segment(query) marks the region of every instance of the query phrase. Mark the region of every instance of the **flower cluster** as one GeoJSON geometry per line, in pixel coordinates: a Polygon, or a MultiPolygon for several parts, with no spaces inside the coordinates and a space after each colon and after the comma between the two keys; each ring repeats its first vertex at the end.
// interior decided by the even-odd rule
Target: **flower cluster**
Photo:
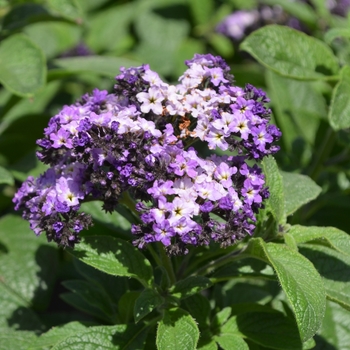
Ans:
{"type": "Polygon", "coordinates": [[[236,87],[227,65],[222,58],[209,55],[196,55],[186,63],[188,68],[180,78],[178,85],[170,85],[162,81],[156,72],[150,70],[148,65],[121,70],[121,74],[117,76],[114,92],[94,90],[92,95],[85,95],[74,105],[66,106],[51,119],[42,139],[37,142],[41,149],[37,154],[39,159],[50,166],[49,170],[37,179],[30,177],[23,184],[14,197],[15,209],[23,211],[23,216],[37,235],[45,231],[48,239],[56,242],[60,245],[73,247],[79,240],[79,232],[92,224],[91,218],[78,210],[82,202],[95,199],[103,201],[103,209],[111,213],[116,209],[122,193],[128,191],[136,203],[136,208],[140,215],[140,222],[132,226],[136,246],[142,248],[150,242],[161,241],[170,254],[187,253],[188,246],[207,244],[212,240],[226,246],[253,233],[255,216],[264,199],[268,197],[268,191],[264,184],[264,177],[258,165],[249,166],[247,160],[255,162],[267,155],[275,153],[279,149],[275,144],[281,134],[277,127],[269,124],[270,111],[265,105],[268,100],[264,92],[248,84],[245,88],[236,87]],[[230,155],[213,155],[204,159],[202,155],[208,149],[229,151],[230,155]],[[198,151],[192,146],[199,143],[198,151]]]}

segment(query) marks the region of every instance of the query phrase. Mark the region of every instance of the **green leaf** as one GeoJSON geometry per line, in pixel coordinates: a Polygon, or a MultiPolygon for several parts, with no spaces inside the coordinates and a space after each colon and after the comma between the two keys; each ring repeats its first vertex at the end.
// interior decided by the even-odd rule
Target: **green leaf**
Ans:
{"type": "Polygon", "coordinates": [[[135,31],[140,39],[140,43],[135,50],[136,57],[147,63],[161,75],[172,75],[174,64],[177,60],[178,51],[182,43],[188,36],[190,29],[189,23],[183,17],[183,12],[186,8],[177,1],[173,4],[169,4],[169,0],[158,7],[154,1],[141,1],[137,10],[137,14],[135,20],[135,31]]]}
{"type": "Polygon", "coordinates": [[[106,8],[106,10],[97,12],[92,18],[89,24],[89,30],[86,39],[87,45],[95,52],[99,52],[104,51],[111,52],[117,49],[122,41],[129,36],[129,27],[135,13],[135,4],[125,4],[106,8]],[[114,40],[111,40],[112,36],[114,40]]]}
{"type": "Polygon", "coordinates": [[[34,342],[31,345],[28,350],[33,350],[45,348],[53,346],[63,341],[67,338],[81,332],[85,331],[87,328],[85,325],[79,322],[71,322],[64,325],[55,327],[44,333],[34,342]]]}
{"type": "Polygon", "coordinates": [[[209,325],[209,318],[211,310],[210,303],[208,299],[201,294],[199,293],[191,296],[183,300],[182,302],[191,315],[195,320],[201,329],[202,328],[207,328],[205,327],[209,325]]]}
{"type": "Polygon", "coordinates": [[[49,9],[55,13],[59,14],[61,16],[70,20],[77,21],[75,22],[80,23],[82,20],[82,15],[81,10],[78,4],[75,0],[47,0],[48,5],[49,9]]]}
{"type": "Polygon", "coordinates": [[[301,348],[301,342],[297,327],[294,320],[287,317],[281,313],[271,309],[272,312],[251,312],[240,314],[229,319],[221,329],[221,335],[231,335],[245,337],[260,345],[279,350],[292,350],[301,348]]]}
{"type": "Polygon", "coordinates": [[[203,290],[208,288],[212,285],[211,281],[207,278],[203,276],[191,276],[183,280],[178,281],[173,287],[170,292],[175,297],[180,299],[184,299],[203,290]]]}
{"type": "Polygon", "coordinates": [[[305,244],[299,247],[299,252],[308,258],[313,264],[323,278],[324,283],[328,299],[338,303],[340,305],[350,311],[350,256],[338,252],[330,248],[317,245],[305,244]]]}
{"type": "Polygon", "coordinates": [[[122,323],[127,323],[132,322],[135,306],[136,301],[139,297],[141,293],[138,291],[127,291],[126,293],[122,295],[118,302],[118,309],[119,313],[122,323]]]}
{"type": "Polygon", "coordinates": [[[55,276],[58,265],[58,256],[56,247],[48,244],[45,237],[36,237],[32,230],[30,230],[27,222],[18,216],[12,215],[8,215],[1,218],[0,223],[0,283],[12,294],[15,299],[21,300],[23,306],[30,306],[38,310],[45,310],[49,303],[55,282],[57,277],[55,276]]]}
{"type": "Polygon", "coordinates": [[[350,29],[348,28],[332,28],[325,33],[324,38],[324,39],[327,44],[331,44],[331,42],[335,39],[339,37],[348,38],[350,38],[350,29]]]}
{"type": "Polygon", "coordinates": [[[279,172],[277,164],[275,160],[272,156],[264,158],[262,163],[263,169],[266,179],[266,184],[269,188],[270,196],[267,202],[277,223],[281,223],[285,220],[284,215],[284,203],[285,199],[284,198],[282,178],[279,172]]]}
{"type": "Polygon", "coordinates": [[[26,331],[19,331],[7,330],[5,331],[0,331],[0,350],[8,350],[12,349],[21,350],[27,350],[30,345],[36,341],[37,337],[34,333],[26,331]]]}
{"type": "Polygon", "coordinates": [[[199,337],[199,330],[193,318],[185,311],[179,308],[173,308],[164,312],[164,318],[159,323],[157,331],[156,344],[158,350],[179,350],[177,349],[186,350],[195,350],[199,337]]]}
{"type": "Polygon", "coordinates": [[[63,22],[42,22],[38,23],[35,23],[28,26],[23,30],[33,42],[40,47],[45,54],[48,60],[61,54],[66,50],[70,49],[78,44],[81,36],[81,28],[71,23],[63,22]]]}
{"type": "Polygon", "coordinates": [[[244,341],[242,337],[239,336],[234,334],[227,333],[219,336],[215,337],[215,339],[223,350],[249,350],[248,344],[244,341]]]}
{"type": "Polygon", "coordinates": [[[316,240],[316,241],[321,243],[346,255],[350,256],[350,236],[345,232],[333,227],[305,226],[295,225],[290,228],[291,229],[287,232],[292,235],[297,243],[304,243],[316,240]]]}
{"type": "Polygon", "coordinates": [[[163,299],[155,290],[149,289],[145,289],[138,298],[135,303],[134,310],[134,315],[135,323],[139,322],[141,319],[154,310],[154,309],[162,304],[164,300],[163,299]]]}
{"type": "Polygon", "coordinates": [[[192,0],[189,4],[191,9],[195,24],[198,25],[208,25],[209,22],[212,15],[214,11],[214,1],[212,0],[192,0]]]}
{"type": "Polygon", "coordinates": [[[35,45],[28,37],[22,34],[15,34],[2,41],[0,45],[0,82],[10,91],[17,95],[25,97],[31,97],[43,87],[46,81],[46,64],[44,55],[40,48],[35,45]]]}
{"type": "Polygon", "coordinates": [[[285,200],[285,213],[287,216],[292,214],[301,207],[311,201],[316,199],[323,189],[315,183],[312,179],[307,176],[299,174],[283,172],[281,171],[285,200]]]}
{"type": "Polygon", "coordinates": [[[270,264],[274,268],[280,284],[290,304],[295,315],[301,338],[303,342],[311,338],[316,332],[320,326],[324,315],[326,302],[323,282],[320,276],[310,261],[300,254],[284,245],[269,243],[266,244],[263,240],[259,239],[251,239],[246,252],[257,258],[265,261],[270,264]]]}
{"type": "Polygon", "coordinates": [[[319,88],[320,82],[311,82],[295,80],[281,76],[270,70],[266,70],[266,80],[270,97],[274,108],[274,115],[283,134],[281,141],[286,149],[290,152],[289,156],[292,157],[291,162],[298,164],[300,160],[294,149],[292,149],[293,144],[296,140],[301,138],[311,145],[314,144],[320,120],[326,120],[328,112],[325,100],[319,88]]]}
{"type": "Polygon", "coordinates": [[[14,185],[14,179],[11,173],[6,169],[0,166],[0,184],[14,185]]]}
{"type": "MultiPolygon", "coordinates": [[[[53,64],[58,67],[64,69],[64,71],[69,73],[74,74],[82,72],[90,72],[94,73],[111,78],[111,79],[118,75],[120,67],[124,67],[139,66],[140,62],[134,60],[128,59],[109,56],[88,56],[86,57],[77,57],[57,59],[53,61],[53,64]]],[[[55,70],[49,72],[52,74],[55,74],[55,70]]]]}
{"type": "Polygon", "coordinates": [[[334,89],[332,94],[332,98],[329,112],[329,116],[330,124],[334,130],[346,129],[350,127],[350,104],[348,96],[350,89],[350,67],[345,66],[341,72],[340,80],[334,89]]]}
{"type": "Polygon", "coordinates": [[[114,326],[101,326],[91,327],[84,331],[78,332],[68,337],[51,348],[53,350],[64,350],[68,349],[73,350],[87,349],[91,350],[106,349],[116,350],[120,349],[143,349],[146,336],[147,336],[148,329],[141,326],[133,325],[118,325],[114,326]]]}
{"type": "Polygon", "coordinates": [[[97,284],[81,280],[70,280],[62,282],[64,286],[75,294],[89,305],[93,306],[103,312],[107,319],[107,320],[115,323],[116,306],[109,297],[105,290],[97,284]]]}
{"type": "Polygon", "coordinates": [[[111,275],[119,276],[123,276],[135,278],[141,282],[146,287],[152,285],[153,281],[153,274],[151,265],[148,260],[144,257],[142,253],[135,248],[129,243],[120,239],[108,236],[91,236],[85,237],[83,241],[76,246],[74,250],[70,250],[70,253],[85,263],[111,275]]]}
{"type": "Polygon", "coordinates": [[[241,49],[249,53],[263,65],[281,75],[292,78],[302,80],[311,80],[324,79],[337,73],[338,69],[338,63],[336,58],[329,47],[321,41],[298,31],[285,26],[273,25],[269,25],[255,31],[246,38],[241,45],[241,49]]]}
{"type": "Polygon", "coordinates": [[[316,339],[317,347],[314,349],[334,349],[350,350],[350,321],[349,312],[338,305],[332,302],[328,302],[327,305],[325,317],[321,328],[315,338],[316,339]]]}

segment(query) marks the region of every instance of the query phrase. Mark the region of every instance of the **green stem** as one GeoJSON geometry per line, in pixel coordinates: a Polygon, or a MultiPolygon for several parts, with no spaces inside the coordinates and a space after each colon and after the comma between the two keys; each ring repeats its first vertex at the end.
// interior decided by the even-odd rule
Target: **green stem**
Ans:
{"type": "Polygon", "coordinates": [[[191,275],[194,276],[200,274],[204,275],[212,273],[215,269],[229,262],[244,258],[249,256],[244,254],[243,253],[246,247],[239,249],[221,257],[216,260],[212,261],[209,263],[200,268],[191,275]]]}
{"type": "Polygon", "coordinates": [[[174,285],[176,282],[176,278],[171,260],[169,256],[166,253],[162,244],[158,242],[157,245],[160,257],[160,260],[162,265],[166,270],[170,279],[171,283],[171,285],[174,285]]]}
{"type": "Polygon", "coordinates": [[[321,147],[316,154],[316,156],[314,161],[308,173],[308,174],[312,179],[316,181],[319,175],[323,168],[324,163],[327,158],[329,155],[333,147],[335,141],[336,135],[334,131],[330,128],[327,131],[324,142],[322,143],[321,147]]]}

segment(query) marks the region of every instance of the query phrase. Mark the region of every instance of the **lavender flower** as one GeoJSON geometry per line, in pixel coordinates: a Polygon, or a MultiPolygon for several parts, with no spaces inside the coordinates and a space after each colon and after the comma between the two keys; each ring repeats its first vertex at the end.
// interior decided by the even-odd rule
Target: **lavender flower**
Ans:
{"type": "Polygon", "coordinates": [[[41,148],[37,155],[39,159],[51,167],[37,179],[30,177],[25,181],[14,197],[15,209],[23,211],[23,216],[37,235],[46,232],[47,237],[60,245],[72,247],[79,242],[79,232],[93,224],[89,215],[79,212],[80,204],[89,200],[102,200],[104,211],[111,212],[115,211],[122,192],[128,191],[137,203],[136,208],[140,217],[140,224],[133,225],[134,244],[140,248],[157,241],[162,243],[169,254],[187,253],[189,246],[208,244],[212,240],[227,246],[253,233],[256,213],[269,194],[259,165],[248,166],[247,160],[259,160],[278,151],[275,143],[282,134],[275,126],[269,125],[270,111],[265,105],[268,100],[264,92],[248,84],[244,89],[234,86],[233,76],[229,72],[229,68],[223,58],[209,55],[196,55],[186,63],[188,68],[180,78],[178,85],[170,85],[164,82],[146,65],[121,70],[121,74],[117,76],[114,94],[95,89],[91,95],[85,95],[74,105],[65,107],[51,119],[42,139],[36,141],[41,148]],[[214,154],[208,158],[202,158],[192,145],[199,140],[210,149],[229,150],[233,155],[218,156],[214,154]]]}

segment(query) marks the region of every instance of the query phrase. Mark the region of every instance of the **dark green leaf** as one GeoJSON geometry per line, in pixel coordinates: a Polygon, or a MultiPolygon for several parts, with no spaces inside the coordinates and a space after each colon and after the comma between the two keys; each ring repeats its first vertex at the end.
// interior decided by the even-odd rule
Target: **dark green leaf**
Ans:
{"type": "Polygon", "coordinates": [[[292,214],[298,209],[304,205],[318,197],[322,190],[312,179],[307,176],[299,174],[283,172],[281,171],[285,201],[285,213],[287,216],[292,214]]]}
{"type": "Polygon", "coordinates": [[[14,180],[12,174],[6,169],[0,166],[0,184],[5,184],[12,185],[14,184],[14,180]]]}
{"type": "MultiPolygon", "coordinates": [[[[60,68],[63,68],[66,72],[75,74],[81,72],[90,72],[102,75],[108,77],[112,79],[119,74],[120,67],[124,67],[139,66],[141,63],[134,60],[122,58],[107,56],[90,56],[86,57],[77,57],[57,59],[53,61],[53,64],[60,68]]],[[[52,71],[53,74],[56,71],[52,71]]]]}
{"type": "Polygon", "coordinates": [[[120,317],[122,321],[122,323],[128,323],[133,321],[135,306],[136,301],[139,297],[141,293],[137,291],[128,291],[119,299],[118,304],[118,309],[120,317]]]}
{"type": "Polygon", "coordinates": [[[22,34],[15,34],[1,42],[0,47],[0,81],[6,88],[15,94],[20,96],[27,97],[33,96],[37,91],[43,87],[46,81],[46,64],[43,52],[26,36],[22,34]]]}
{"type": "Polygon", "coordinates": [[[306,259],[300,254],[284,245],[270,243],[266,244],[261,238],[250,240],[247,251],[254,257],[261,259],[269,263],[274,269],[284,292],[290,304],[295,315],[301,338],[303,342],[311,338],[316,332],[320,326],[324,315],[326,302],[324,286],[321,277],[316,270],[310,261],[306,259]]]}
{"type": "Polygon", "coordinates": [[[78,333],[86,330],[87,328],[85,325],[79,322],[71,322],[64,325],[52,328],[47,332],[42,334],[36,341],[32,343],[28,350],[33,350],[45,348],[50,347],[65,340],[65,339],[78,333]]]}
{"type": "Polygon", "coordinates": [[[106,349],[116,350],[135,349],[143,349],[148,330],[142,326],[132,325],[118,325],[114,326],[101,326],[91,327],[84,331],[78,332],[68,337],[54,346],[51,350],[76,350],[87,349],[91,350],[106,349]]]}
{"type": "Polygon", "coordinates": [[[264,159],[262,164],[264,172],[266,179],[266,184],[269,188],[270,196],[267,202],[277,223],[281,223],[285,220],[284,215],[284,204],[285,200],[283,190],[283,185],[282,178],[279,172],[277,164],[275,160],[272,156],[269,156],[264,159]]]}
{"type": "Polygon", "coordinates": [[[297,243],[304,243],[316,240],[321,243],[330,247],[346,255],[350,256],[350,236],[345,232],[333,227],[303,226],[297,225],[293,225],[288,232],[292,235],[297,243]]]}
{"type": "Polygon", "coordinates": [[[57,269],[58,261],[57,251],[56,247],[47,243],[44,236],[38,238],[29,228],[29,223],[15,215],[6,215],[0,221],[0,277],[1,275],[0,284],[4,285],[16,298],[22,300],[22,305],[31,306],[39,310],[44,310],[48,306],[56,278],[55,274],[57,269]]]}
{"type": "Polygon", "coordinates": [[[279,74],[296,79],[305,80],[310,80],[325,79],[329,76],[336,74],[338,70],[338,63],[336,58],[329,47],[321,41],[298,31],[285,26],[273,25],[269,25],[255,31],[247,37],[241,45],[241,49],[249,53],[263,65],[279,74]]]}
{"type": "Polygon", "coordinates": [[[342,69],[339,83],[336,86],[333,91],[330,109],[329,112],[329,117],[330,123],[333,129],[336,130],[346,129],[350,127],[350,104],[348,96],[350,89],[350,67],[346,66],[342,69]]]}
{"type": "Polygon", "coordinates": [[[182,280],[178,281],[171,290],[171,294],[177,298],[182,299],[186,298],[201,291],[208,288],[212,285],[211,281],[207,278],[203,276],[192,276],[182,280]]]}
{"type": "Polygon", "coordinates": [[[286,349],[292,350],[301,348],[301,341],[297,327],[293,319],[290,319],[279,312],[248,312],[232,317],[221,329],[221,335],[228,335],[243,336],[263,346],[279,350],[286,349]]]}
{"type": "Polygon", "coordinates": [[[144,317],[151,312],[157,307],[161,305],[163,303],[163,299],[155,290],[151,289],[145,289],[138,298],[135,303],[134,310],[134,318],[136,323],[138,322],[144,317]]]}
{"type": "Polygon", "coordinates": [[[173,308],[164,312],[164,318],[160,322],[158,326],[157,333],[156,344],[158,350],[180,350],[195,350],[199,337],[199,330],[193,318],[185,311],[179,308],[173,308]]]}
{"type": "Polygon", "coordinates": [[[323,278],[324,285],[326,290],[327,297],[331,300],[338,303],[340,305],[350,311],[350,255],[345,255],[327,247],[317,245],[305,244],[298,249],[304,255],[312,262],[323,278]]]}
{"type": "Polygon", "coordinates": [[[89,305],[93,306],[103,312],[108,320],[115,323],[116,306],[109,297],[103,288],[97,284],[85,281],[79,280],[69,280],[62,283],[64,286],[75,294],[89,305]]]}
{"type": "Polygon", "coordinates": [[[191,296],[187,298],[182,301],[188,311],[198,324],[200,328],[204,328],[209,325],[209,318],[211,310],[210,304],[208,298],[205,297],[199,293],[191,296]]]}
{"type": "Polygon", "coordinates": [[[135,248],[129,243],[120,239],[108,236],[104,236],[89,236],[84,238],[83,242],[77,245],[75,249],[70,251],[72,255],[73,255],[85,263],[111,275],[131,277],[138,279],[145,287],[152,285],[153,281],[153,275],[152,268],[148,260],[144,257],[142,253],[135,248]]]}

